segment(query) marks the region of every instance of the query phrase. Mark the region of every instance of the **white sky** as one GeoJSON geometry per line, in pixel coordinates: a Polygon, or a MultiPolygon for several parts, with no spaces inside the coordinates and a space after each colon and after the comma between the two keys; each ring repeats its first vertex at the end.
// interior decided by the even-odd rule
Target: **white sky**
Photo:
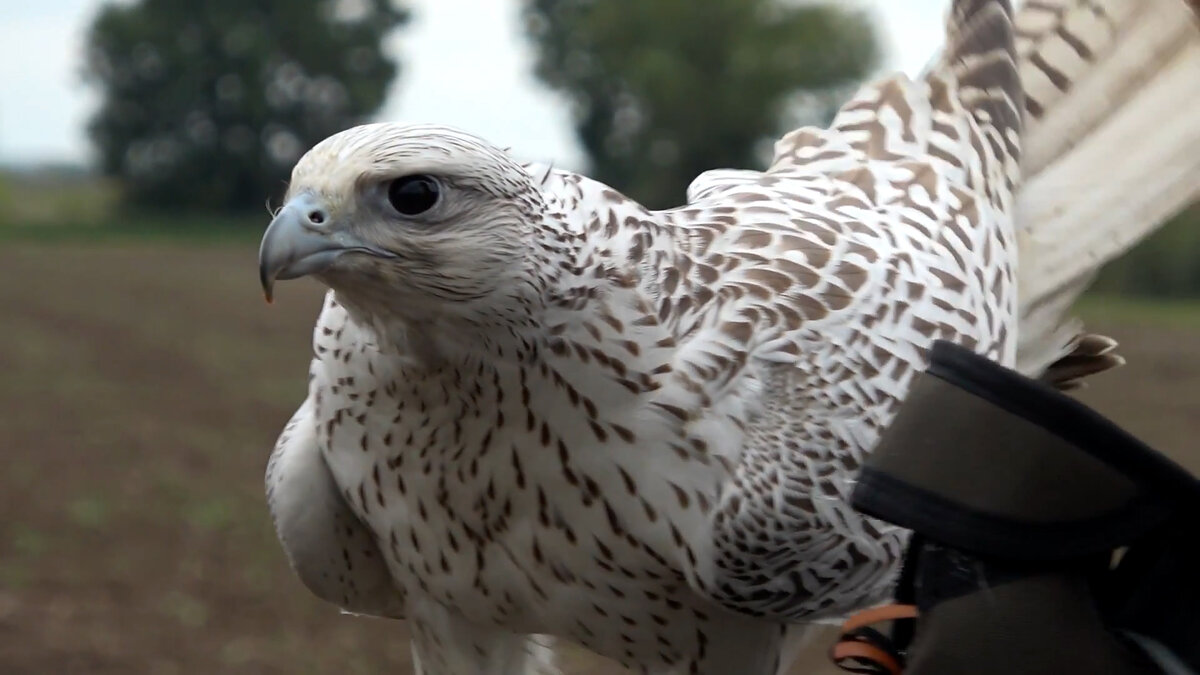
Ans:
{"type": "MultiPolygon", "coordinates": [[[[532,51],[524,40],[518,20],[519,0],[409,0],[415,19],[389,42],[402,57],[403,71],[380,114],[380,119],[447,123],[475,133],[524,157],[558,161],[559,165],[576,166],[580,157],[570,129],[567,109],[557,97],[540,86],[531,75],[532,51]]],[[[38,0],[34,2],[3,2],[0,8],[0,163],[81,162],[89,158],[84,126],[96,103],[96,93],[82,85],[80,74],[83,37],[89,23],[104,0],[38,0]]],[[[917,73],[941,41],[942,15],[950,0],[857,0],[875,8],[885,35],[886,68],[917,73]]]]}

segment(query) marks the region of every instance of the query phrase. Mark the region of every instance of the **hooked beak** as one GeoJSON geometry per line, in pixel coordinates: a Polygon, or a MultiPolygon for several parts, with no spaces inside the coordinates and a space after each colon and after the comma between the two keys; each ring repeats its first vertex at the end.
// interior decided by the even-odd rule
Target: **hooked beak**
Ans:
{"type": "Polygon", "coordinates": [[[387,259],[395,255],[361,241],[345,230],[345,225],[332,220],[329,209],[317,198],[307,193],[302,193],[289,201],[274,217],[265,232],[259,249],[259,265],[260,281],[268,304],[273,300],[273,287],[276,280],[292,279],[316,273],[328,268],[341,255],[350,252],[360,252],[387,259]]]}

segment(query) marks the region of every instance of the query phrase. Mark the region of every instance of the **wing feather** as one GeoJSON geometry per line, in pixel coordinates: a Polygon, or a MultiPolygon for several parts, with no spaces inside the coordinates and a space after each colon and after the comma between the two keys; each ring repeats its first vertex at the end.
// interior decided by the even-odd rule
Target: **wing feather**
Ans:
{"type": "MultiPolygon", "coordinates": [[[[265,478],[267,501],[278,538],[293,569],[307,588],[316,596],[352,613],[394,618],[404,618],[404,601],[392,580],[373,535],[347,505],[327,466],[318,443],[312,396],[304,401],[285,427],[269,459],[265,478]]],[[[329,311],[328,306],[316,328],[321,331],[329,311]]]]}

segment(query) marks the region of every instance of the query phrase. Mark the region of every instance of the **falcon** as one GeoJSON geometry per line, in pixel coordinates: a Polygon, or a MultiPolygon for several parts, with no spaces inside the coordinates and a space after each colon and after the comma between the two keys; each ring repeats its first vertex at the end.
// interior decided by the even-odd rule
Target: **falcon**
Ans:
{"type": "Polygon", "coordinates": [[[798,128],[780,139],[766,171],[712,170],[697,177],[679,208],[654,212],[584,175],[516,160],[505,151],[464,131],[430,125],[369,124],[326,138],[297,162],[285,201],[261,240],[260,273],[269,300],[275,281],[311,275],[330,288],[315,329],[308,395],[278,440],[266,473],[267,495],[278,536],[296,573],[313,593],[349,612],[407,619],[418,673],[553,673],[552,640],[570,640],[644,673],[769,674],[783,670],[806,627],[885,600],[896,576],[907,533],[854,512],[846,503],[859,466],[901,405],[934,340],[949,340],[1064,387],[1120,362],[1109,339],[1085,334],[1068,309],[1098,269],[1197,196],[1200,174],[1200,30],[1184,0],[1039,0],[1014,13],[1006,0],[954,0],[944,49],[921,77],[889,76],[863,86],[826,129],[798,128]]]}

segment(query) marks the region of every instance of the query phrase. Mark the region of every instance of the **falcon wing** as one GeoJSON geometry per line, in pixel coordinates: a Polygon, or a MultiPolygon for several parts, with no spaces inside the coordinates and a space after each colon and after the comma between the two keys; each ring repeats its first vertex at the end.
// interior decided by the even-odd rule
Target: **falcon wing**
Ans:
{"type": "Polygon", "coordinates": [[[1200,196],[1200,127],[1195,112],[1200,105],[1200,3],[1181,0],[1049,0],[1026,4],[1015,18],[1021,78],[1027,92],[1022,185],[1016,207],[1021,265],[1019,292],[1020,320],[1018,370],[1036,376],[1055,364],[1044,377],[1060,383],[1121,363],[1111,352],[1116,343],[1092,336],[1081,340],[1079,322],[1069,319],[1070,308],[1104,264],[1123,254],[1200,196]]]}
{"type": "Polygon", "coordinates": [[[835,615],[883,599],[903,549],[905,533],[857,515],[847,503],[855,472],[894,413],[935,339],[950,339],[1007,364],[1015,361],[1015,242],[1010,212],[1018,176],[1022,94],[1015,64],[1010,10],[1005,2],[961,0],[954,5],[944,65],[915,83],[900,75],[863,88],[841,111],[829,130],[800,129],[777,143],[775,163],[756,181],[714,189],[689,208],[719,214],[724,204],[731,220],[719,233],[702,237],[705,247],[693,265],[722,271],[701,292],[711,296],[708,307],[684,332],[674,370],[701,383],[696,401],[672,400],[673,407],[727,417],[742,431],[742,449],[712,517],[712,542],[691,580],[695,588],[736,611],[784,620],[811,619],[835,615]]]}
{"type": "MultiPolygon", "coordinates": [[[[403,619],[403,599],[394,585],[374,537],[347,505],[328,468],[318,443],[313,399],[310,394],[291,418],[278,440],[269,460],[266,473],[266,495],[277,535],[293,569],[307,588],[320,598],[352,613],[403,619]]],[[[344,309],[327,303],[316,327],[317,335],[331,325],[344,323],[344,309]]]]}

